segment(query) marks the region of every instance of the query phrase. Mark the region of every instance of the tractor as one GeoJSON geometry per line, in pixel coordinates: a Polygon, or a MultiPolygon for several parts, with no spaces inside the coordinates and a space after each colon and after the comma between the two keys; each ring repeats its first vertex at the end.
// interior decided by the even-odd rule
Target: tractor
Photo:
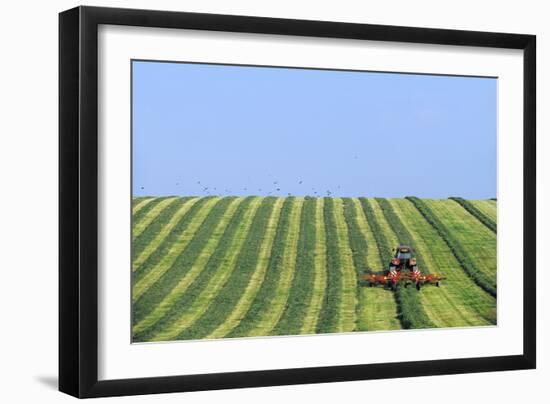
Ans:
{"type": "Polygon", "coordinates": [[[439,275],[433,274],[422,275],[418,267],[416,258],[413,256],[414,250],[409,245],[399,244],[394,251],[395,255],[391,258],[388,269],[384,270],[382,274],[367,274],[362,276],[362,281],[370,287],[378,285],[382,285],[389,288],[393,291],[397,290],[397,285],[400,283],[407,287],[413,283],[418,291],[424,284],[432,284],[438,287],[440,286],[440,281],[446,278],[439,275]]]}

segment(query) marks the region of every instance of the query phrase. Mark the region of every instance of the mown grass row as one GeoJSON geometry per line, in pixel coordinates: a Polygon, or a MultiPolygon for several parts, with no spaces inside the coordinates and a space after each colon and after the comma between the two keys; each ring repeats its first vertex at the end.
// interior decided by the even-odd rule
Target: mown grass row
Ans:
{"type": "Polygon", "coordinates": [[[136,198],[132,198],[132,217],[133,218],[144,208],[148,205],[155,201],[156,198],[150,197],[140,197],[136,198]]]}
{"type": "Polygon", "coordinates": [[[134,227],[136,223],[140,222],[146,214],[165,198],[167,197],[156,197],[148,199],[150,202],[145,204],[137,209],[136,208],[140,202],[133,201],[132,223],[132,227],[134,227]],[[136,210],[135,212],[134,214],[134,210],[136,210]]]}
{"type": "Polygon", "coordinates": [[[340,319],[337,330],[339,332],[346,332],[353,331],[356,327],[358,305],[357,292],[357,273],[354,267],[352,250],[351,252],[347,225],[345,219],[343,201],[341,198],[334,198],[334,214],[338,244],[340,263],[339,269],[342,274],[340,312],[340,319]]]}
{"type": "MultiPolygon", "coordinates": [[[[467,326],[476,326],[494,324],[496,313],[495,299],[483,290],[463,271],[455,257],[445,241],[410,201],[403,199],[390,199],[389,201],[395,212],[414,239],[415,248],[422,255],[425,265],[446,278],[439,287],[427,286],[422,289],[419,295],[424,308],[431,321],[438,327],[467,326]]],[[[437,204],[444,202],[454,205],[459,212],[469,215],[465,210],[454,202],[445,200],[433,202],[437,204]]],[[[471,220],[477,226],[488,233],[493,234],[475,219],[471,216],[471,220]]]]}
{"type": "MultiPolygon", "coordinates": [[[[417,291],[413,288],[407,288],[400,284],[395,292],[395,296],[400,318],[403,328],[431,328],[435,326],[428,316],[425,311],[417,291]]],[[[413,238],[400,220],[387,200],[383,198],[375,198],[380,207],[389,225],[398,238],[401,243],[410,245],[414,249],[415,247],[413,238]]],[[[416,256],[419,264],[427,273],[427,267],[425,269],[423,257],[416,250],[416,256]]]]}
{"type": "Polygon", "coordinates": [[[177,339],[199,339],[204,338],[216,329],[232,312],[243,293],[254,271],[262,243],[271,213],[275,201],[275,197],[264,198],[254,218],[244,244],[246,247],[239,252],[234,270],[223,287],[215,297],[203,315],[190,327],[178,334],[177,339]]]}
{"type": "MultiPolygon", "coordinates": [[[[132,259],[134,263],[136,257],[146,248],[168,219],[180,208],[193,198],[186,197],[185,198],[181,198],[163,209],[153,221],[137,236],[132,240],[132,259]]],[[[133,216],[132,225],[134,230],[140,223],[143,222],[146,215],[151,214],[147,212],[166,198],[158,198],[146,206],[133,216]]]]}
{"type": "Polygon", "coordinates": [[[473,279],[475,283],[492,296],[497,297],[496,284],[486,275],[482,271],[466,252],[462,246],[430,209],[422,200],[416,197],[406,197],[406,199],[410,200],[429,223],[436,229],[438,233],[445,241],[460,265],[469,276],[473,279]]]}
{"type": "MultiPolygon", "coordinates": [[[[168,313],[175,301],[179,299],[193,283],[206,266],[212,254],[219,245],[221,239],[239,205],[245,199],[241,197],[232,200],[227,206],[220,217],[208,239],[199,247],[200,251],[193,262],[190,268],[177,281],[174,285],[170,285],[171,289],[166,294],[161,301],[142,319],[133,326],[134,333],[139,333],[153,325],[167,313],[168,313]]],[[[199,245],[203,241],[197,238],[196,245],[199,245]]]]}
{"type": "Polygon", "coordinates": [[[168,208],[163,211],[159,216],[145,231],[132,242],[132,280],[133,284],[139,281],[145,273],[158,264],[161,259],[166,255],[175,240],[192,218],[195,213],[205,201],[203,201],[193,198],[182,198],[179,202],[168,208]],[[188,208],[186,215],[178,223],[173,230],[168,234],[151,254],[137,266],[135,265],[137,257],[141,255],[158,234],[167,220],[179,209],[184,207],[188,208]]]}
{"type": "MultiPolygon", "coordinates": [[[[163,211],[159,216],[134,242],[132,271],[136,271],[154,252],[162,243],[183,218],[191,207],[197,200],[193,199],[182,198],[180,203],[172,205],[163,211]]],[[[211,199],[212,203],[217,199],[211,199]]]]}
{"type": "Polygon", "coordinates": [[[471,203],[479,210],[485,215],[490,218],[493,222],[497,222],[497,209],[496,202],[491,200],[470,200],[470,204],[471,203]]]}
{"type": "Polygon", "coordinates": [[[146,214],[142,216],[139,220],[134,221],[132,224],[132,241],[134,241],[154,222],[158,222],[157,218],[163,211],[171,205],[176,203],[180,198],[176,197],[168,197],[166,198],[162,198],[158,203],[154,205],[152,209],[148,210],[146,214]]]}
{"type": "Polygon", "coordinates": [[[326,237],[324,221],[324,202],[323,198],[316,198],[316,203],[314,224],[315,226],[315,242],[313,255],[314,263],[314,276],[311,296],[311,300],[304,318],[301,330],[301,334],[311,334],[315,333],[325,294],[327,281],[326,250],[326,237]]]}
{"type": "Polygon", "coordinates": [[[489,217],[477,208],[470,202],[460,197],[450,197],[449,199],[453,200],[459,204],[477,219],[484,225],[488,228],[495,233],[497,232],[497,224],[489,217]]]}
{"type": "Polygon", "coordinates": [[[185,250],[196,234],[216,204],[220,200],[217,198],[206,198],[206,200],[200,200],[194,199],[188,202],[188,204],[194,204],[186,211],[183,221],[187,221],[187,224],[182,232],[178,234],[166,253],[158,263],[141,277],[135,279],[132,288],[132,302],[136,302],[150,287],[158,282],[172,266],[177,259],[181,252],[185,250]],[[200,207],[193,211],[193,209],[199,203],[200,207]],[[192,215],[188,214],[194,211],[192,215]]]}
{"type": "Polygon", "coordinates": [[[208,309],[215,297],[219,294],[221,290],[235,270],[238,257],[242,250],[248,234],[258,209],[264,198],[254,198],[251,202],[241,221],[227,250],[219,266],[204,285],[187,290],[185,294],[193,297],[185,306],[181,306],[168,325],[161,329],[150,338],[154,341],[167,341],[180,339],[180,334],[193,325],[208,309]]]}
{"type": "Polygon", "coordinates": [[[338,237],[336,231],[336,225],[334,217],[334,202],[333,198],[324,198],[324,210],[323,215],[325,227],[326,243],[327,286],[316,330],[317,333],[325,333],[336,332],[338,328],[341,302],[342,296],[342,274],[340,270],[340,260],[338,244],[338,237]]]}
{"type": "Polygon", "coordinates": [[[286,198],[282,208],[279,221],[272,248],[268,266],[264,280],[256,296],[249,309],[238,325],[230,332],[225,336],[230,337],[237,337],[248,336],[261,320],[263,313],[270,308],[270,302],[274,297],[274,293],[281,276],[285,246],[289,229],[290,215],[295,201],[294,198],[286,198]]]}
{"type": "MultiPolygon", "coordinates": [[[[225,209],[221,209],[217,206],[198,231],[192,241],[187,247],[177,258],[171,267],[158,282],[149,289],[133,306],[134,324],[139,322],[159,305],[186,274],[194,269],[196,261],[211,237],[215,236],[213,232],[225,209]]],[[[234,212],[229,218],[229,222],[222,232],[221,237],[209,255],[206,265],[199,267],[200,271],[193,277],[191,283],[185,290],[195,290],[199,292],[207,283],[212,275],[221,264],[244,215],[254,197],[249,197],[238,203],[234,212]]],[[[172,323],[182,309],[189,305],[194,296],[185,292],[162,312],[160,318],[155,318],[152,326],[134,333],[134,341],[147,341],[159,330],[172,323]]],[[[224,198],[220,203],[225,202],[225,208],[235,198],[224,198]]]]}
{"type": "MultiPolygon", "coordinates": [[[[372,288],[365,287],[360,285],[358,298],[361,303],[361,311],[357,319],[357,329],[362,331],[381,330],[390,330],[401,329],[401,324],[397,315],[397,308],[393,292],[380,287],[372,288]]],[[[359,198],[352,198],[351,200],[354,206],[355,214],[355,219],[367,246],[368,252],[365,257],[366,261],[365,266],[365,272],[370,273],[377,272],[383,268],[375,237],[366,217],[359,198]]]]}
{"type": "Polygon", "coordinates": [[[454,201],[450,200],[439,200],[423,199],[423,201],[448,231],[456,240],[461,246],[465,252],[476,264],[479,269],[496,285],[496,263],[497,241],[496,234],[481,223],[460,205],[454,201]]]}
{"type": "Polygon", "coordinates": [[[286,307],[279,321],[271,333],[274,335],[295,335],[300,333],[304,318],[312,297],[314,274],[315,270],[314,265],[315,242],[316,238],[315,220],[316,198],[306,197],[303,206],[300,221],[300,228],[295,267],[295,272],[286,307]]]}
{"type": "Polygon", "coordinates": [[[366,300],[366,295],[361,294],[361,288],[363,287],[359,281],[361,275],[372,272],[368,266],[368,245],[364,236],[358,224],[357,215],[353,201],[351,198],[344,198],[344,215],[348,231],[349,246],[352,253],[352,257],[357,279],[356,288],[356,293],[358,297],[358,303],[356,309],[356,317],[359,318],[364,308],[368,303],[366,300]]]}
{"type": "Polygon", "coordinates": [[[233,308],[231,312],[218,327],[205,337],[207,338],[221,338],[225,336],[238,325],[248,311],[254,300],[265,278],[279,221],[283,204],[285,199],[283,198],[276,198],[269,220],[265,227],[262,242],[256,262],[254,271],[251,275],[247,283],[246,288],[233,308]]]}

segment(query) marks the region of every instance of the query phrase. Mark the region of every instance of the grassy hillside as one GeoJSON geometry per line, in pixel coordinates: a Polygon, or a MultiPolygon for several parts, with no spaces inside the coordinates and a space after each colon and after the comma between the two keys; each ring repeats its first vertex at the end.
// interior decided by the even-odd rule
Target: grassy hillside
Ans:
{"type": "Polygon", "coordinates": [[[496,325],[496,201],[470,201],[455,197],[444,200],[422,199],[270,197],[141,197],[133,200],[132,302],[133,338],[135,342],[278,335],[464,326],[496,325]],[[369,288],[358,285],[357,279],[361,274],[381,272],[386,266],[397,243],[410,244],[415,249],[421,272],[441,274],[447,278],[439,287],[426,286],[419,291],[401,286],[394,292],[381,288],[369,288]]]}

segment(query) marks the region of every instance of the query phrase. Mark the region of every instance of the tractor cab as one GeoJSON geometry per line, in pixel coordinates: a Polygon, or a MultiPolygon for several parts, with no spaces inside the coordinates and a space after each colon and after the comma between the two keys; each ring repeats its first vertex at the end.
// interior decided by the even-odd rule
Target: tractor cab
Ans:
{"type": "Polygon", "coordinates": [[[393,257],[390,262],[389,269],[390,272],[400,271],[403,269],[407,269],[411,271],[418,271],[417,266],[416,258],[413,257],[414,250],[410,246],[406,245],[399,245],[395,249],[395,253],[393,257]]]}

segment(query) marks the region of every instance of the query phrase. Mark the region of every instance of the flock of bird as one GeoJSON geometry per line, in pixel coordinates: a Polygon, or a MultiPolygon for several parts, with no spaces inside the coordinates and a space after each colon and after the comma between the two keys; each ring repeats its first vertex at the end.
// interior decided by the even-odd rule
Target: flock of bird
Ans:
{"type": "MultiPolygon", "coordinates": [[[[227,188],[223,188],[211,187],[207,186],[199,180],[196,181],[196,185],[202,188],[202,193],[208,196],[213,195],[232,195],[233,191],[227,188]]],[[[257,190],[259,194],[265,193],[269,196],[275,194],[273,193],[280,194],[282,189],[278,181],[274,181],[269,187],[259,188],[257,190]]],[[[314,196],[320,196],[324,193],[312,186],[311,190],[314,196]]],[[[333,193],[330,189],[325,191],[326,196],[331,196],[333,193]]],[[[242,191],[249,193],[249,187],[243,187],[242,191]]],[[[296,183],[299,185],[303,185],[303,180],[300,180],[296,183]]],[[[141,185],[140,189],[145,192],[145,187],[141,185]]],[[[287,192],[288,197],[289,196],[293,195],[289,192],[287,192]]],[[[175,185],[179,187],[179,182],[176,182],[175,185]]],[[[340,184],[336,187],[340,190],[340,184]]],[[[254,190],[250,188],[250,192],[254,192],[254,190]]]]}

